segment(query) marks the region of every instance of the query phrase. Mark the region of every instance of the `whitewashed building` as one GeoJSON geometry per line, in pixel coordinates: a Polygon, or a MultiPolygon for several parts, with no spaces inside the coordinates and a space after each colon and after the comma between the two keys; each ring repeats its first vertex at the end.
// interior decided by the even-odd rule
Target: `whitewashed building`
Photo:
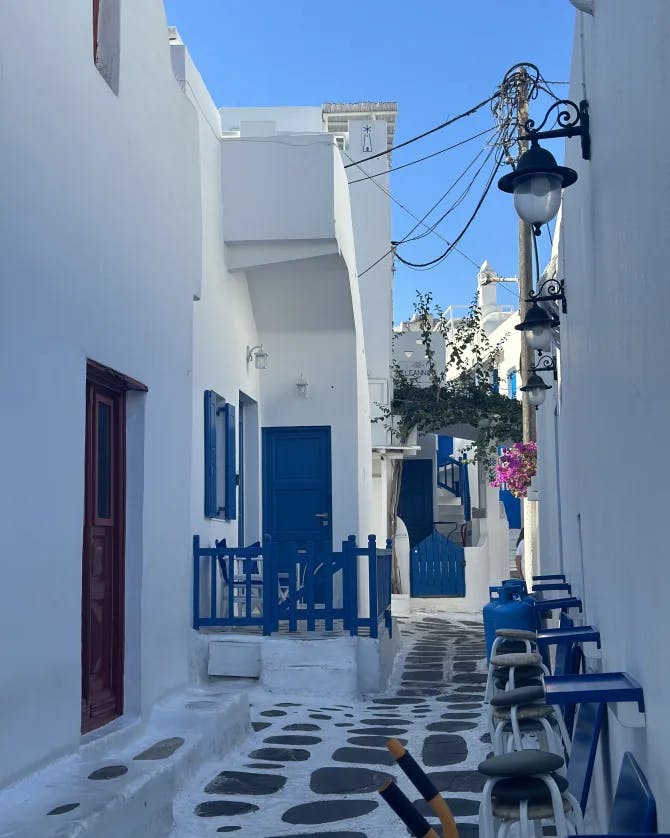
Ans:
{"type": "MultiPolygon", "coordinates": [[[[380,399],[389,399],[390,259],[364,302],[389,313],[384,341],[373,337],[367,359],[357,260],[368,258],[360,207],[351,195],[342,151],[355,158],[387,148],[396,112],[365,130],[357,125],[341,150],[322,108],[284,108],[263,114],[215,107],[176,30],[168,30],[161,0],[150,0],[121,12],[118,0],[40,12],[14,0],[0,9],[0,26],[12,35],[3,52],[2,85],[7,123],[0,140],[6,171],[2,194],[3,304],[0,316],[0,373],[7,407],[2,411],[2,554],[6,559],[0,626],[7,643],[0,686],[0,704],[6,736],[0,749],[0,786],[92,741],[101,754],[107,732],[120,733],[147,719],[159,700],[184,688],[200,663],[193,633],[192,537],[235,545],[293,537],[318,535],[334,546],[352,534],[361,542],[374,530],[370,387],[379,384],[380,399]],[[316,473],[319,487],[304,481],[316,473]]],[[[378,258],[389,246],[387,194],[370,249],[378,258]]]]}
{"type": "Polygon", "coordinates": [[[667,486],[670,461],[667,445],[668,394],[663,385],[667,312],[670,306],[670,291],[665,276],[667,230],[670,222],[667,180],[670,122],[663,104],[667,98],[667,43],[670,36],[670,7],[664,0],[592,2],[579,0],[577,13],[570,91],[571,100],[587,99],[590,105],[592,151],[590,161],[582,160],[579,139],[566,141],[566,164],[579,172],[577,183],[564,191],[557,276],[565,280],[568,313],[560,316],[559,376],[538,412],[541,572],[564,572],[584,605],[584,620],[601,630],[602,658],[588,660],[589,669],[628,672],[643,687],[646,715],[631,728],[618,707],[610,706],[607,742],[599,758],[591,799],[600,829],[606,829],[609,804],[624,751],[633,751],[658,800],[659,832],[670,831],[670,730],[667,723],[670,677],[665,661],[670,622],[667,605],[667,486]]]}

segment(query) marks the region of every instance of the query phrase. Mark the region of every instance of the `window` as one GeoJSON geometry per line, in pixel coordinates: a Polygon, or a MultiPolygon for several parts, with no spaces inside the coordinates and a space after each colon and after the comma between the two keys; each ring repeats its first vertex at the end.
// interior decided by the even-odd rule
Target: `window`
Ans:
{"type": "Polygon", "coordinates": [[[507,374],[508,390],[508,398],[516,398],[517,394],[517,374],[516,370],[512,370],[507,374]]]}
{"type": "Polygon", "coordinates": [[[237,517],[236,439],[236,413],[235,406],[226,402],[225,399],[212,390],[205,390],[204,395],[204,511],[205,517],[233,520],[237,517]]]}
{"type": "Polygon", "coordinates": [[[497,369],[492,370],[491,387],[494,393],[499,393],[499,373],[497,369]]]}
{"type": "Polygon", "coordinates": [[[111,89],[117,94],[119,90],[120,36],[120,0],[92,0],[93,28],[93,55],[95,65],[111,89]]]}

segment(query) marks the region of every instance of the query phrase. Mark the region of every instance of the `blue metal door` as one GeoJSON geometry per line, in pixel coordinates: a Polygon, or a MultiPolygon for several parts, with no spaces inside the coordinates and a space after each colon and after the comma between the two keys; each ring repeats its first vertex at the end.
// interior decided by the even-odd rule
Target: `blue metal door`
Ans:
{"type": "Polygon", "coordinates": [[[271,427],[263,429],[263,531],[281,546],[292,542],[299,548],[307,542],[313,542],[317,553],[332,551],[331,492],[331,427],[271,427]]]}
{"type": "Polygon", "coordinates": [[[410,548],[414,548],[433,531],[433,464],[431,460],[405,460],[403,464],[400,495],[398,509],[398,514],[405,524],[408,532],[410,548]]]}

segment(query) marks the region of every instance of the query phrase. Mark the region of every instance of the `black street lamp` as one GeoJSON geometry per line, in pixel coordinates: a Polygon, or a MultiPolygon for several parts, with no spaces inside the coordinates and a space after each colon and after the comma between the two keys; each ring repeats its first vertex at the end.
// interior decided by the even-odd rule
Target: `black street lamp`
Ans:
{"type": "Polygon", "coordinates": [[[526,384],[519,389],[526,394],[529,403],[536,408],[545,401],[546,394],[546,390],[551,389],[551,386],[546,384],[543,380],[537,373],[533,372],[528,378],[526,384]]]}
{"type": "Polygon", "coordinates": [[[556,216],[560,205],[562,189],[574,184],[577,179],[577,172],[569,167],[559,166],[553,155],[539,144],[539,139],[581,136],[582,159],[590,159],[590,142],[588,101],[582,100],[578,105],[570,100],[558,100],[551,105],[540,125],[536,127],[534,120],[528,119],[524,125],[525,135],[517,138],[522,141],[530,141],[530,148],[521,155],[514,170],[501,178],[498,183],[499,188],[506,193],[513,193],[516,212],[523,220],[532,226],[536,236],[540,236],[541,226],[556,216]],[[555,122],[559,127],[545,131],[541,130],[555,110],[555,122]]]}
{"type": "Polygon", "coordinates": [[[523,321],[514,327],[515,329],[523,332],[528,345],[532,349],[542,352],[550,350],[552,339],[552,329],[558,324],[557,320],[548,313],[545,309],[541,307],[533,300],[529,308],[523,321]]]}

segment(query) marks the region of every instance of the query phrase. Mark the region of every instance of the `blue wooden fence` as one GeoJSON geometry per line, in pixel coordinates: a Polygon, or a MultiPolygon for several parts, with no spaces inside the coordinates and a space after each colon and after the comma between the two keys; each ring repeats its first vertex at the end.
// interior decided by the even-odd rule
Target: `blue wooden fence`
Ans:
{"type": "Polygon", "coordinates": [[[446,596],[461,597],[465,596],[465,556],[463,546],[453,542],[436,530],[412,550],[410,565],[410,596],[446,596]]]}
{"type": "Polygon", "coordinates": [[[343,542],[341,552],[318,552],[313,542],[278,544],[266,538],[263,545],[259,543],[243,548],[226,546],[225,541],[217,542],[215,547],[202,547],[198,535],[193,537],[193,629],[216,626],[261,627],[264,634],[276,633],[283,624],[293,633],[303,627],[315,632],[317,620],[322,622],[326,631],[332,631],[336,620],[341,621],[344,629],[354,636],[362,629],[367,629],[371,637],[378,637],[381,622],[391,634],[391,586],[392,560],[389,542],[385,551],[377,550],[375,536],[369,536],[367,547],[359,547],[353,535],[343,542]],[[358,569],[362,559],[367,559],[368,574],[369,617],[359,617],[358,569]]]}

